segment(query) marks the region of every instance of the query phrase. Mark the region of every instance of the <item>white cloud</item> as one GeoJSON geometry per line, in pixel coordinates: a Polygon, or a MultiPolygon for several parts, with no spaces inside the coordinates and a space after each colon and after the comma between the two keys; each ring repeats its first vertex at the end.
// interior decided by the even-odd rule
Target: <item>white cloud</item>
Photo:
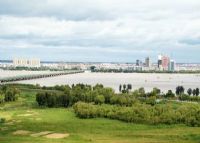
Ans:
{"type": "MultiPolygon", "coordinates": [[[[64,49],[68,50],[75,49],[76,52],[79,49],[93,51],[93,53],[106,52],[112,56],[112,53],[123,53],[132,56],[138,55],[138,51],[145,56],[151,54],[155,51],[154,55],[160,52],[166,52],[169,54],[172,52],[178,55],[182,52],[185,52],[182,49],[194,51],[199,51],[200,42],[200,2],[197,0],[153,0],[149,1],[143,0],[87,0],[45,0],[41,1],[37,0],[33,0],[29,1],[25,0],[8,0],[6,1],[0,0],[0,48],[4,48],[8,47],[14,49],[18,48],[43,49],[64,49]]],[[[198,57],[194,56],[192,61],[199,61],[198,57]]],[[[181,61],[188,57],[179,56],[180,61],[181,61]]],[[[83,60],[86,53],[82,55],[83,60]]],[[[75,53],[73,53],[75,58],[75,53]]]]}

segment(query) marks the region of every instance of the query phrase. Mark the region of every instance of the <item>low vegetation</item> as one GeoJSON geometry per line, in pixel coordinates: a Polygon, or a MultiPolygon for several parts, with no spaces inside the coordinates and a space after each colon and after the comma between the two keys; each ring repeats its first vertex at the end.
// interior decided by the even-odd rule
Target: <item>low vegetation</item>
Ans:
{"type": "MultiPolygon", "coordinates": [[[[166,97],[160,97],[160,95],[145,97],[146,93],[142,88],[134,92],[115,94],[112,89],[102,87],[102,85],[98,85],[93,87],[79,84],[79,85],[66,86],[44,87],[37,85],[28,85],[16,84],[14,85],[8,85],[8,88],[15,88],[19,90],[21,94],[17,94],[18,98],[14,101],[6,102],[0,105],[0,116],[1,120],[0,127],[0,143],[35,143],[63,143],[67,142],[90,143],[111,143],[115,142],[120,143],[142,143],[153,142],[158,143],[162,142],[169,143],[174,142],[195,143],[199,143],[200,137],[200,127],[192,127],[197,124],[191,124],[194,117],[199,120],[198,114],[193,116],[199,107],[197,102],[190,103],[184,102],[185,103],[173,101],[178,99],[178,96],[172,98],[166,97]],[[45,98],[45,105],[38,105],[36,99],[36,95],[44,93],[48,96],[56,95],[56,99],[63,99],[59,96],[65,95],[69,95],[68,105],[60,105],[62,102],[55,100],[56,104],[47,109],[49,102],[48,105],[45,98]],[[182,124],[170,120],[177,112],[188,113],[189,109],[191,114],[191,119],[188,118],[186,122],[181,121],[182,124]],[[168,107],[172,113],[164,114],[149,112],[152,111],[168,112],[168,107]],[[138,116],[130,117],[129,122],[125,117],[134,114],[138,116]],[[154,121],[146,120],[150,118],[154,119],[154,121]],[[79,111],[83,117],[78,116],[79,111]],[[154,114],[157,120],[151,115],[154,114]],[[153,100],[156,104],[151,104],[153,100]],[[97,114],[96,110],[101,111],[97,114]],[[74,98],[70,99],[72,96],[76,96],[74,98]],[[161,117],[165,118],[167,120],[163,120],[161,117]],[[155,108],[161,109],[159,110],[153,108],[155,108]],[[142,117],[146,117],[143,120],[142,117]]],[[[153,95],[159,91],[154,88],[154,92],[147,94],[153,95]]],[[[47,100],[51,102],[52,97],[47,100]]],[[[181,119],[186,119],[184,115],[181,119]]]]}
{"type": "Polygon", "coordinates": [[[95,105],[91,103],[89,103],[77,102],[73,107],[77,116],[81,118],[90,118],[103,117],[113,119],[117,119],[122,121],[135,123],[156,124],[185,124],[191,126],[200,126],[200,106],[195,104],[185,104],[187,105],[181,104],[174,108],[174,104],[158,105],[152,106],[145,104],[134,104],[133,106],[129,107],[124,107],[109,105],[95,105]]]}
{"type": "Polygon", "coordinates": [[[133,92],[128,91],[132,89],[131,85],[120,85],[121,93],[117,94],[110,88],[104,88],[103,85],[98,84],[93,87],[89,85],[79,84],[71,86],[56,86],[52,89],[62,91],[64,91],[60,93],[54,92],[41,92],[36,95],[36,100],[39,106],[56,107],[69,107],[73,106],[74,110],[78,117],[83,118],[106,117],[104,118],[116,119],[128,122],[138,123],[155,124],[185,124],[189,126],[200,126],[200,106],[194,103],[188,104],[178,104],[175,107],[173,103],[168,102],[174,99],[175,100],[199,101],[199,93],[197,88],[193,94],[194,96],[192,97],[188,95],[184,94],[184,87],[180,86],[176,87],[176,95],[170,90],[165,94],[161,93],[159,89],[155,88],[150,92],[146,93],[143,87],[133,92]]]}

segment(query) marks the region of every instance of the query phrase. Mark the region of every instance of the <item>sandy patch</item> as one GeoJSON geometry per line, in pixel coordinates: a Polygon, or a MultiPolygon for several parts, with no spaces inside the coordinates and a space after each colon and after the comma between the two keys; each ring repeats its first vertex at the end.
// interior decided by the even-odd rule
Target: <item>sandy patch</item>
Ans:
{"type": "Polygon", "coordinates": [[[37,121],[41,121],[43,119],[39,118],[34,119],[37,121]]]}
{"type": "Polygon", "coordinates": [[[13,135],[28,135],[32,132],[25,130],[18,130],[14,132],[13,131],[13,135]]]}
{"type": "Polygon", "coordinates": [[[44,131],[42,132],[31,134],[32,137],[37,137],[46,135],[52,133],[51,131],[44,131]]]}
{"type": "Polygon", "coordinates": [[[12,121],[13,122],[8,122],[4,124],[6,125],[14,125],[14,122],[12,121]]]}
{"type": "Polygon", "coordinates": [[[26,113],[28,114],[24,114],[16,115],[20,117],[26,117],[34,115],[32,114],[26,113]]]}
{"type": "Polygon", "coordinates": [[[52,139],[58,139],[65,138],[69,136],[69,134],[65,133],[66,134],[62,133],[51,133],[53,134],[49,134],[44,137],[52,139]]]}
{"type": "Polygon", "coordinates": [[[14,122],[16,123],[21,123],[22,121],[21,120],[17,120],[17,121],[14,122]]]}
{"type": "Polygon", "coordinates": [[[7,127],[3,127],[1,128],[0,129],[1,131],[5,131],[9,129],[7,127]]]}
{"type": "Polygon", "coordinates": [[[38,112],[32,110],[28,110],[25,112],[32,114],[38,114],[38,112]]]}

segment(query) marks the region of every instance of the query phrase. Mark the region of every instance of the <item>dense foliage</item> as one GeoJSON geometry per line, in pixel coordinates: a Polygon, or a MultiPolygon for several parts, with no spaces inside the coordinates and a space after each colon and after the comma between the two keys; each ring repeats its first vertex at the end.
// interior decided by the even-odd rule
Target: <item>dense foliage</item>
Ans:
{"type": "Polygon", "coordinates": [[[0,88],[0,104],[5,102],[16,101],[18,98],[18,96],[20,93],[19,89],[18,89],[13,86],[5,85],[1,85],[0,88]]]}
{"type": "Polygon", "coordinates": [[[191,104],[181,104],[177,106],[174,106],[174,104],[160,104],[153,106],[152,106],[145,104],[134,104],[133,106],[129,107],[124,107],[109,105],[93,105],[92,103],[88,103],[78,102],[73,107],[75,112],[78,117],[83,118],[88,118],[103,117],[112,119],[116,119],[128,122],[138,123],[157,124],[186,124],[190,126],[200,126],[200,107],[199,105],[191,104]]]}
{"type": "Polygon", "coordinates": [[[71,106],[75,103],[79,101],[90,102],[94,102],[97,104],[110,103],[111,98],[114,94],[114,91],[110,88],[104,88],[103,85],[97,84],[97,85],[93,87],[89,85],[79,84],[75,85],[72,85],[72,87],[67,86],[56,86],[52,88],[52,89],[60,91],[64,91],[61,93],[56,92],[50,91],[52,92],[47,91],[38,93],[36,96],[36,100],[40,106],[57,107],[66,107],[71,106]]]}
{"type": "Polygon", "coordinates": [[[4,118],[0,118],[0,124],[1,124],[5,123],[6,119],[4,118]]]}
{"type": "Polygon", "coordinates": [[[130,91],[133,87],[129,84],[125,85],[120,85],[119,88],[121,91],[121,93],[116,93],[110,88],[106,88],[102,86],[104,85],[98,84],[94,86],[93,86],[81,84],[76,84],[78,85],[72,85],[71,87],[67,85],[57,86],[59,85],[52,87],[41,87],[38,85],[35,86],[35,88],[41,88],[45,92],[41,92],[36,95],[36,99],[37,103],[41,106],[54,107],[67,107],[71,106],[77,102],[82,101],[88,103],[92,102],[96,104],[108,104],[124,106],[132,106],[135,102],[139,102],[148,104],[153,106],[154,105],[158,103],[163,102],[167,100],[193,101],[200,102],[200,98],[196,92],[197,91],[198,93],[198,88],[195,89],[195,96],[190,96],[186,94],[184,94],[184,87],[180,86],[179,85],[176,89],[176,95],[170,90],[165,94],[160,92],[162,91],[161,90],[157,88],[152,88],[154,89],[150,92],[145,92],[144,88],[140,88],[131,92],[130,91]],[[60,91],[58,92],[55,91],[60,91]]]}
{"type": "Polygon", "coordinates": [[[128,122],[138,123],[155,124],[186,124],[190,126],[200,126],[200,107],[198,103],[179,103],[175,100],[190,101],[200,101],[198,95],[198,90],[196,87],[194,96],[190,96],[184,93],[184,87],[180,86],[176,87],[176,94],[170,90],[165,94],[161,92],[159,88],[155,88],[150,92],[145,92],[144,88],[140,88],[132,92],[128,91],[132,88],[130,85],[123,85],[119,86],[119,90],[121,88],[122,93],[117,94],[110,88],[106,88],[99,84],[95,86],[81,84],[69,86],[57,86],[44,89],[52,89],[47,91],[36,94],[36,100],[40,106],[55,107],[66,107],[73,106],[75,112],[78,117],[83,118],[88,118],[103,117],[112,119],[116,119],[128,122]],[[175,103],[170,103],[171,99],[175,103]],[[63,91],[61,92],[55,92],[57,91],[63,91]]]}

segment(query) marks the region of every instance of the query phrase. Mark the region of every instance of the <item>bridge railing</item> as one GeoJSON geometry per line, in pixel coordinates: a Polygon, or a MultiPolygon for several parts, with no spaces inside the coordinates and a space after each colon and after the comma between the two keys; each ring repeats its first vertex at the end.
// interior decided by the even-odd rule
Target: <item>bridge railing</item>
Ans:
{"type": "Polygon", "coordinates": [[[58,76],[70,74],[82,73],[85,71],[81,70],[75,70],[73,71],[67,71],[61,72],[57,72],[42,74],[36,74],[26,75],[14,76],[2,78],[0,78],[0,83],[12,82],[16,81],[27,80],[35,79],[44,78],[58,76]]]}

